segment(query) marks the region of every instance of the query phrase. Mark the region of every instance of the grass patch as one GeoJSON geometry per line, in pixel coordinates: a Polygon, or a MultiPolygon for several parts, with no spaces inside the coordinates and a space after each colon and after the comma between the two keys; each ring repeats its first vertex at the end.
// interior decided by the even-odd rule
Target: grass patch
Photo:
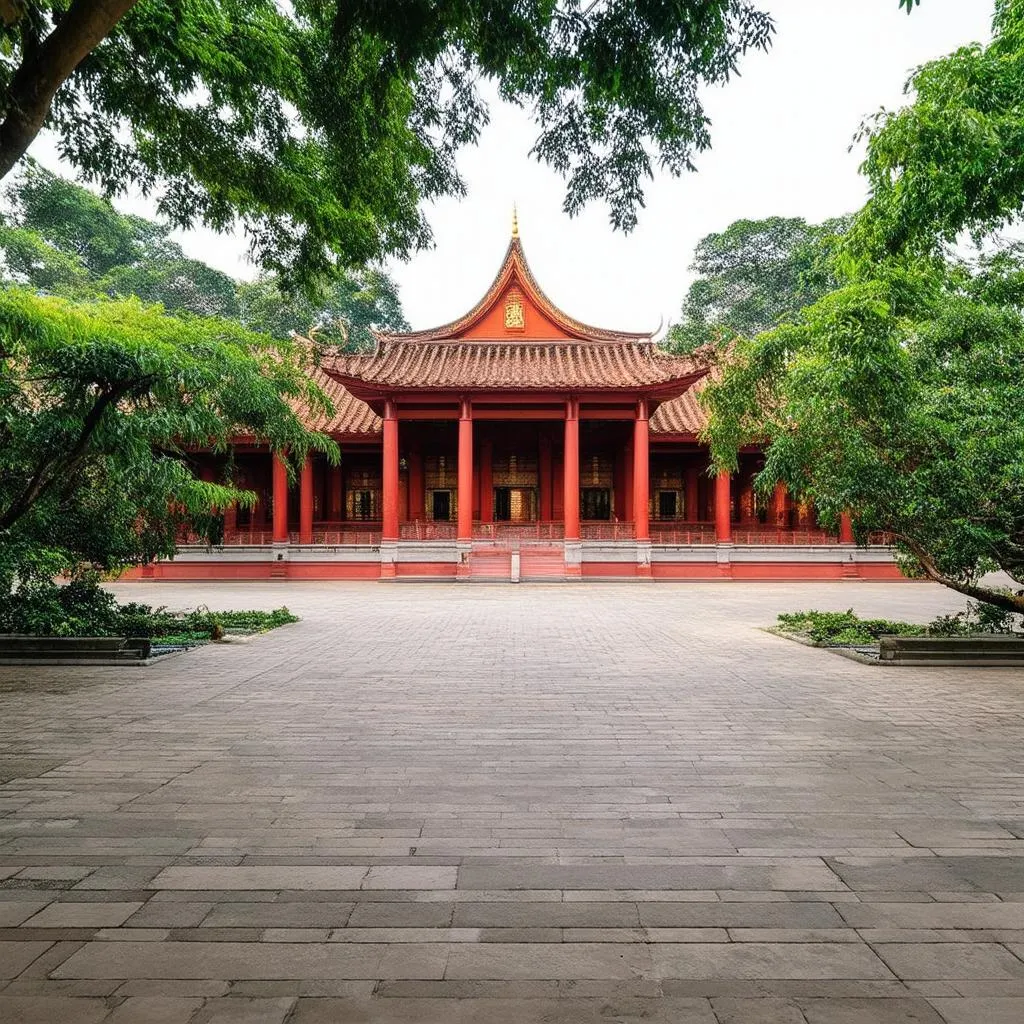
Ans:
{"type": "Polygon", "coordinates": [[[780,614],[778,618],[778,629],[825,646],[856,646],[876,644],[879,638],[884,635],[917,636],[929,635],[929,626],[883,619],[862,619],[850,609],[845,612],[804,611],[780,614]]]}
{"type": "Polygon", "coordinates": [[[992,605],[970,602],[964,612],[940,616],[928,624],[919,624],[882,619],[862,619],[850,609],[844,612],[826,612],[813,610],[779,614],[775,630],[823,646],[863,646],[876,645],[881,636],[901,636],[960,637],[998,635],[1024,636],[1024,622],[1019,615],[1006,612],[992,605]]]}

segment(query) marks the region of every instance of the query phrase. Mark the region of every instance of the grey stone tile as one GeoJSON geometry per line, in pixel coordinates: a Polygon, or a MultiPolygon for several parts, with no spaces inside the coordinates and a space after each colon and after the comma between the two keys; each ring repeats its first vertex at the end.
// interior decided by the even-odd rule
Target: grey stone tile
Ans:
{"type": "Polygon", "coordinates": [[[333,944],[165,942],[161,943],[96,942],[88,944],[53,972],[56,978],[189,979],[299,979],[304,978],[373,979],[387,977],[429,978],[443,976],[447,952],[444,946],[401,945],[390,950],[385,946],[365,944],[333,944]]]}
{"type": "Polygon", "coordinates": [[[1002,946],[994,943],[945,943],[905,944],[877,944],[875,949],[899,978],[912,980],[1001,979],[1024,979],[1024,963],[1002,946]]]}
{"type": "Polygon", "coordinates": [[[193,1024],[282,1024],[289,1016],[297,1000],[293,997],[267,998],[231,998],[211,1000],[196,1017],[193,1024]]]}
{"type": "Polygon", "coordinates": [[[792,1000],[777,997],[764,996],[760,997],[716,997],[710,1001],[718,1024],[806,1024],[806,1019],[797,1003],[792,1000]]]}
{"type": "Polygon", "coordinates": [[[655,945],[650,946],[654,977],[690,979],[712,978],[724,979],[878,979],[891,977],[890,971],[866,945],[827,943],[796,944],[782,943],[739,943],[729,944],[655,945]]]}
{"type": "Polygon", "coordinates": [[[143,904],[136,902],[100,902],[96,903],[64,902],[53,902],[24,923],[24,927],[43,928],[89,928],[116,927],[122,924],[140,909],[143,904]]]}
{"type": "Polygon", "coordinates": [[[104,1024],[191,1024],[197,1011],[203,1006],[204,999],[194,997],[190,998],[163,996],[134,996],[126,999],[116,1007],[104,1021],[104,1024]]]}
{"type": "Polygon", "coordinates": [[[968,997],[966,998],[934,998],[930,1000],[932,1004],[939,1012],[945,1024],[1020,1024],[1024,1019],[1024,997],[968,997]]]}
{"type": "Polygon", "coordinates": [[[48,900],[22,900],[0,901],[0,927],[6,928],[19,925],[35,915],[47,905],[48,900]]]}
{"type": "Polygon", "coordinates": [[[808,1024],[944,1024],[943,1019],[931,1004],[923,998],[854,998],[850,999],[826,999],[805,1001],[801,1005],[808,1024]]]}
{"type": "Polygon", "coordinates": [[[0,941],[0,979],[10,979],[15,978],[46,951],[53,944],[48,942],[30,941],[15,942],[11,941],[0,941]]]}
{"type": "Polygon", "coordinates": [[[455,906],[452,924],[456,927],[504,928],[509,927],[578,927],[625,928],[639,926],[640,920],[635,904],[623,902],[596,903],[460,903],[455,906]]]}
{"type": "Polygon", "coordinates": [[[494,944],[460,945],[451,948],[445,979],[559,979],[563,978],[586,979],[621,979],[650,974],[651,954],[644,946],[635,945],[567,943],[559,945],[545,944],[494,944]]]}
{"type": "Polygon", "coordinates": [[[0,992],[0,1020],[7,1024],[98,1024],[107,1018],[109,1007],[102,998],[78,998],[54,996],[10,996],[0,992]]]}
{"type": "Polygon", "coordinates": [[[351,890],[358,889],[370,870],[364,866],[322,867],[296,866],[271,867],[265,866],[237,867],[169,867],[157,874],[152,883],[153,889],[202,890],[233,889],[237,890],[322,889],[351,890]]]}
{"type": "Polygon", "coordinates": [[[252,903],[233,902],[217,904],[202,921],[204,927],[304,928],[332,928],[343,927],[348,922],[353,909],[354,904],[339,902],[313,903],[292,902],[280,903],[252,903]]]}

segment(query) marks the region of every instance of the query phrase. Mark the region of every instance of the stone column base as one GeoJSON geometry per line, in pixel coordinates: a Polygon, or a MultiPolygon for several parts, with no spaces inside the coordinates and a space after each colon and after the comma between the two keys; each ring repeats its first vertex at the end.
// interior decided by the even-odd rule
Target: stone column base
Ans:
{"type": "Polygon", "coordinates": [[[652,573],[651,559],[652,553],[652,543],[648,540],[646,541],[638,541],[636,545],[636,576],[639,578],[652,578],[652,573]]]}
{"type": "Polygon", "coordinates": [[[578,540],[566,540],[564,544],[565,575],[567,579],[577,579],[582,577],[582,542],[578,540]]]}
{"type": "Polygon", "coordinates": [[[398,543],[395,541],[382,541],[380,548],[381,566],[380,579],[393,579],[397,576],[396,567],[398,548],[398,543]]]}

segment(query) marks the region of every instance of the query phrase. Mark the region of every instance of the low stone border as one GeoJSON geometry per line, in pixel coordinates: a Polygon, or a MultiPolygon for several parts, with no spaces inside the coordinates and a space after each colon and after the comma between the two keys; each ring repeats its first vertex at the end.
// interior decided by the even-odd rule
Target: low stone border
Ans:
{"type": "Polygon", "coordinates": [[[859,663],[876,667],[893,668],[912,667],[916,668],[927,667],[948,668],[952,667],[979,668],[1017,668],[1024,667],[1024,656],[1019,660],[983,660],[974,658],[934,660],[881,660],[880,645],[877,653],[867,653],[864,645],[838,646],[812,640],[777,627],[760,627],[766,632],[801,645],[826,651],[859,663]]]}

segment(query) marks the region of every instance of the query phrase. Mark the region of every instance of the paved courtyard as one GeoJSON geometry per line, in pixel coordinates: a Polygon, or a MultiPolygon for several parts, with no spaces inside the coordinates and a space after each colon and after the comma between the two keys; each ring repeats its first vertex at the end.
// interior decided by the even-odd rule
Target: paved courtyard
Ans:
{"type": "Polygon", "coordinates": [[[921,620],[962,607],[960,598],[924,583],[444,586],[439,584],[122,584],[118,595],[171,606],[292,607],[304,620],[243,645],[211,646],[148,669],[0,668],[0,1022],[196,1024],[398,1024],[617,1024],[1020,1024],[1024,1019],[1024,671],[879,669],[792,644],[759,631],[778,611],[819,606],[921,620]]]}

